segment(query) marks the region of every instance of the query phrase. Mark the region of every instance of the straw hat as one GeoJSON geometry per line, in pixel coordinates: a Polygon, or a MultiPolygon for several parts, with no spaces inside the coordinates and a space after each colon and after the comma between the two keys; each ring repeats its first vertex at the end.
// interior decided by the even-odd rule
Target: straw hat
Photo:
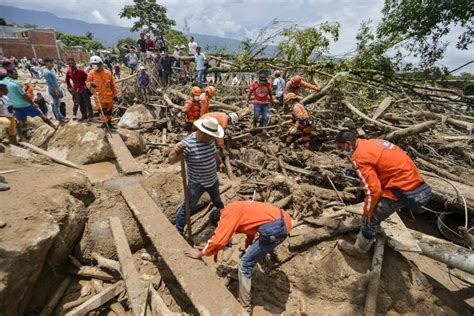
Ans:
{"type": "Polygon", "coordinates": [[[194,125],[202,132],[217,138],[222,138],[224,135],[224,129],[221,127],[216,119],[212,117],[204,117],[194,122],[194,125]]]}

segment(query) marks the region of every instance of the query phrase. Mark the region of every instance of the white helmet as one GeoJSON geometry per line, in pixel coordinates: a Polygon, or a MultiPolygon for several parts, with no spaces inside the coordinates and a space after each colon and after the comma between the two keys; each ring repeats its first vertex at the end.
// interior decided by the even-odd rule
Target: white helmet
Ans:
{"type": "Polygon", "coordinates": [[[90,59],[90,64],[96,64],[103,63],[101,57],[97,56],[92,56],[90,59]]]}
{"type": "Polygon", "coordinates": [[[230,117],[232,125],[233,125],[237,124],[238,120],[239,119],[237,114],[235,112],[231,112],[229,113],[228,114],[229,118],[230,117]]]}

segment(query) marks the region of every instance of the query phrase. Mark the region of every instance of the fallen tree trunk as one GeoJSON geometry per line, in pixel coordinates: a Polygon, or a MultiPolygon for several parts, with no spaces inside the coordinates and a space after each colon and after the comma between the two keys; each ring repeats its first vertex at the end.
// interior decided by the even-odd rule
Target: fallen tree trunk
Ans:
{"type": "Polygon", "coordinates": [[[473,128],[473,124],[472,123],[454,119],[449,117],[449,116],[444,115],[426,111],[420,111],[416,112],[412,112],[407,114],[409,116],[421,117],[428,118],[441,119],[442,121],[454,126],[459,127],[465,129],[469,132],[469,135],[471,133],[473,128]]]}
{"type": "Polygon", "coordinates": [[[342,103],[352,112],[366,121],[384,129],[395,130],[399,130],[399,128],[389,125],[383,123],[373,119],[369,117],[363,113],[349,102],[345,98],[342,103]]]}
{"type": "Polygon", "coordinates": [[[364,309],[364,316],[375,316],[377,309],[377,299],[379,290],[380,278],[381,271],[382,267],[385,243],[385,237],[378,237],[374,249],[374,251],[371,270],[369,274],[369,284],[368,284],[366,297],[364,309]]]}
{"type": "Polygon", "coordinates": [[[392,141],[405,137],[418,134],[426,131],[433,127],[438,121],[434,120],[430,120],[432,121],[429,121],[417,124],[404,129],[397,130],[385,135],[382,138],[389,141],[392,141]]]}
{"type": "Polygon", "coordinates": [[[438,174],[450,180],[456,181],[467,185],[470,185],[469,181],[468,181],[449,172],[425,160],[419,157],[415,159],[415,160],[418,164],[425,168],[429,169],[438,174]]]}

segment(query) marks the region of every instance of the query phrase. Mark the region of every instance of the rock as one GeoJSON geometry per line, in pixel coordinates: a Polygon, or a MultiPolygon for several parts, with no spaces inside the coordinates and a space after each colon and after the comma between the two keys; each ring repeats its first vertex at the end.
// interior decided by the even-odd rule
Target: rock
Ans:
{"type": "Polygon", "coordinates": [[[120,128],[119,127],[118,132],[125,143],[131,154],[135,156],[140,155],[144,153],[146,149],[146,144],[144,139],[142,135],[136,131],[125,129],[120,128]]]}
{"type": "Polygon", "coordinates": [[[41,125],[32,132],[31,137],[28,142],[39,147],[46,145],[51,136],[54,134],[55,130],[51,127],[45,124],[41,125]]]}
{"type": "Polygon", "coordinates": [[[47,146],[47,150],[61,158],[63,158],[78,164],[85,164],[99,162],[114,158],[114,155],[110,146],[106,138],[105,131],[93,124],[72,121],[58,129],[56,133],[52,136],[47,146]]]}
{"type": "Polygon", "coordinates": [[[124,114],[121,118],[117,126],[121,128],[132,129],[136,129],[140,128],[140,124],[145,121],[156,120],[157,116],[153,109],[142,104],[137,104],[128,108],[124,114]]]}
{"type": "Polygon", "coordinates": [[[6,227],[7,224],[3,221],[0,221],[0,228],[2,228],[6,227]]]}
{"type": "Polygon", "coordinates": [[[92,263],[92,252],[97,252],[107,258],[117,260],[116,248],[113,237],[111,233],[109,222],[110,217],[115,216],[120,218],[131,250],[133,252],[145,247],[147,239],[145,234],[141,229],[120,193],[111,193],[111,196],[102,196],[93,204],[89,207],[89,218],[80,241],[77,245],[74,251],[76,258],[82,262],[87,263],[92,263]]]}
{"type": "Polygon", "coordinates": [[[0,314],[6,316],[28,314],[37,314],[60,282],[62,277],[60,271],[82,232],[87,214],[86,206],[90,200],[89,196],[94,195],[91,187],[86,177],[78,171],[59,165],[31,165],[29,161],[20,160],[8,155],[1,155],[2,167],[9,169],[21,169],[21,173],[5,174],[5,178],[11,185],[10,191],[2,192],[2,221],[9,224],[2,229],[0,241],[1,254],[0,259],[0,314]]]}

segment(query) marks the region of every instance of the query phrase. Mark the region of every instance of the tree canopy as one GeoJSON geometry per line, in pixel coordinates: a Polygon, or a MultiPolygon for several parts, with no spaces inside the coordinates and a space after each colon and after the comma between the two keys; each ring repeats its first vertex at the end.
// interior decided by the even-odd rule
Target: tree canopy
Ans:
{"type": "Polygon", "coordinates": [[[103,49],[104,47],[101,42],[94,40],[90,39],[87,35],[78,35],[68,34],[61,32],[56,32],[56,37],[57,39],[62,41],[67,47],[74,46],[81,46],[84,48],[88,50],[94,50],[103,49]]]}
{"type": "Polygon", "coordinates": [[[163,32],[175,25],[175,21],[167,17],[167,8],[157,3],[156,0],[134,0],[134,5],[125,5],[119,14],[120,18],[137,19],[133,24],[131,28],[131,32],[139,31],[142,29],[148,30],[154,33],[159,32],[163,32]]]}

